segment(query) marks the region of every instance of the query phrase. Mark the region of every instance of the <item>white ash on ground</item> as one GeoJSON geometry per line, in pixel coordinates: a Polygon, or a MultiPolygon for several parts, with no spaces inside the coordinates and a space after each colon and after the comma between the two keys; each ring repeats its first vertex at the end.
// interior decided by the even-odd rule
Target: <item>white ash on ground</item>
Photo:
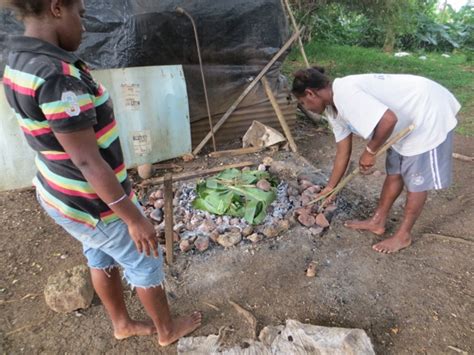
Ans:
{"type": "MultiPolygon", "coordinates": [[[[249,224],[244,219],[230,216],[220,216],[193,208],[192,202],[196,197],[196,182],[175,183],[173,204],[174,208],[174,229],[175,233],[174,240],[181,252],[187,252],[193,249],[202,252],[215,245],[219,245],[225,248],[229,248],[242,243],[257,243],[266,238],[275,238],[290,229],[295,217],[303,225],[309,228],[313,235],[320,235],[329,225],[328,218],[323,213],[314,214],[315,207],[302,207],[316,197],[321,190],[320,186],[312,183],[310,177],[303,176],[298,178],[298,182],[287,182],[282,179],[276,188],[277,199],[267,208],[267,214],[263,222],[259,225],[254,226],[249,224]]],[[[164,215],[164,197],[163,190],[159,189],[150,193],[145,206],[145,215],[153,221],[160,241],[164,243],[164,232],[165,228],[164,215]]],[[[336,205],[332,205],[326,210],[326,214],[334,211],[336,205]]]]}

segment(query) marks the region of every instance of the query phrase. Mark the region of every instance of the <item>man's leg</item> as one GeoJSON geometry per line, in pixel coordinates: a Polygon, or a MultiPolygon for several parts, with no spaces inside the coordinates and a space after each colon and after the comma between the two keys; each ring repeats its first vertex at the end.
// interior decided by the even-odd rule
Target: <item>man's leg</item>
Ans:
{"type": "Polygon", "coordinates": [[[385,240],[374,245],[373,249],[379,252],[386,253],[393,253],[409,246],[412,242],[411,231],[417,219],[421,213],[427,197],[428,191],[422,192],[408,192],[404,214],[404,218],[399,228],[393,236],[385,240]]]}
{"type": "Polygon", "coordinates": [[[398,175],[387,175],[384,183],[377,208],[371,218],[361,221],[352,220],[350,221],[346,221],[344,225],[349,228],[359,230],[367,230],[378,235],[382,235],[385,231],[385,224],[390,210],[393,204],[403,190],[404,183],[403,182],[402,176],[397,174],[398,175]]]}
{"type": "Polygon", "coordinates": [[[131,336],[150,335],[156,333],[156,328],[152,322],[139,322],[131,319],[127,311],[123,296],[123,291],[120,274],[118,268],[114,267],[107,270],[97,269],[91,269],[91,275],[94,288],[106,310],[112,322],[114,330],[114,335],[116,339],[124,339],[131,336]]]}
{"type": "Polygon", "coordinates": [[[161,346],[166,346],[172,344],[180,338],[192,332],[201,325],[202,317],[201,312],[195,312],[188,316],[175,319],[171,317],[165,292],[162,286],[157,287],[141,288],[137,287],[137,293],[147,313],[152,319],[158,332],[158,341],[161,346]]]}

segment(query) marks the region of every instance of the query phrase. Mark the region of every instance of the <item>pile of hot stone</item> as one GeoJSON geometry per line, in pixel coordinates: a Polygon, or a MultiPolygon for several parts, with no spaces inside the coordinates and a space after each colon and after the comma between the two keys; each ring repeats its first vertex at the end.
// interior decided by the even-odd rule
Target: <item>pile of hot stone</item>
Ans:
{"type": "MultiPolygon", "coordinates": [[[[290,182],[280,181],[276,188],[276,199],[267,209],[267,214],[263,222],[259,225],[251,225],[243,218],[238,218],[225,215],[221,216],[193,208],[192,203],[196,196],[196,182],[178,182],[173,185],[174,193],[173,205],[174,209],[174,241],[179,244],[179,249],[183,252],[187,252],[193,249],[203,252],[215,243],[227,249],[240,243],[257,243],[266,238],[274,238],[287,231],[296,220],[310,230],[313,235],[319,235],[330,225],[325,215],[331,215],[337,207],[333,204],[327,206],[322,214],[318,205],[304,206],[309,202],[315,199],[321,190],[321,186],[313,183],[310,176],[300,175],[296,182],[290,182]]],[[[164,193],[162,187],[150,193],[145,206],[145,215],[151,219],[154,223],[160,242],[164,243],[164,193]]],[[[262,164],[258,170],[265,170],[269,167],[262,164]]]]}

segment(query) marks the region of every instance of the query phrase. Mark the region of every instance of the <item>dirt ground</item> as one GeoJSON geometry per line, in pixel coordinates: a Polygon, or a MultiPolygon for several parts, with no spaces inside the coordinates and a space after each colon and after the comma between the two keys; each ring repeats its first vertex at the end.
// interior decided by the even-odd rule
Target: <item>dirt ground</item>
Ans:
{"type": "MultiPolygon", "coordinates": [[[[215,334],[224,326],[234,329],[228,336],[228,343],[237,343],[250,335],[250,328],[227,301],[233,300],[252,312],[258,320],[259,329],[267,325],[283,324],[287,318],[317,325],[358,328],[364,329],[371,339],[378,354],[442,354],[474,353],[474,266],[473,262],[474,228],[474,164],[455,160],[455,184],[446,191],[431,193],[425,209],[414,230],[415,240],[411,247],[395,255],[382,255],[373,251],[370,246],[378,239],[372,235],[348,230],[341,225],[346,218],[369,216],[376,202],[384,176],[360,176],[340,195],[341,208],[337,211],[329,230],[322,237],[313,237],[304,227],[295,227],[277,239],[265,240],[255,246],[248,244],[229,250],[216,247],[202,254],[179,255],[177,263],[167,270],[167,289],[173,313],[179,316],[197,308],[204,312],[204,324],[193,336],[215,334]],[[317,278],[306,278],[304,270],[310,260],[318,262],[317,278]]],[[[176,346],[159,350],[153,337],[134,338],[117,342],[112,336],[112,328],[99,301],[96,297],[89,309],[70,314],[56,314],[46,306],[42,293],[49,275],[85,262],[79,246],[42,212],[35,201],[33,191],[9,191],[0,194],[0,351],[5,354],[25,353],[30,354],[95,354],[176,353],[176,346]]],[[[295,136],[302,155],[327,174],[335,151],[331,134],[311,123],[299,121],[295,136]]],[[[146,315],[132,291],[126,291],[126,298],[130,313],[135,317],[144,319],[146,315]]],[[[455,152],[473,156],[474,139],[456,136],[455,152]]],[[[399,198],[392,212],[388,233],[393,230],[402,217],[403,198],[399,198]]],[[[363,148],[362,141],[356,141],[354,159],[363,148]]],[[[383,172],[383,161],[378,161],[378,169],[383,172]]]]}

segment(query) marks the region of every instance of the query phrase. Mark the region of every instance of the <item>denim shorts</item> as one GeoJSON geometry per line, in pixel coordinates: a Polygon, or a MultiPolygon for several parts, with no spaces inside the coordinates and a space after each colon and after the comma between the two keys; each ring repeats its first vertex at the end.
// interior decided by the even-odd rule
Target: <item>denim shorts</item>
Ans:
{"type": "MultiPolygon", "coordinates": [[[[84,256],[87,258],[89,268],[105,270],[119,266],[123,268],[125,278],[132,287],[145,288],[160,286],[164,282],[163,261],[163,254],[160,247],[158,259],[152,256],[147,257],[144,253],[140,254],[137,250],[133,241],[129,234],[127,226],[121,219],[107,224],[99,221],[95,229],[80,223],[71,220],[63,216],[54,208],[50,206],[37,194],[37,198],[40,204],[50,217],[73,237],[82,243],[84,256]]],[[[137,207],[141,210],[139,204],[137,207]]]]}

